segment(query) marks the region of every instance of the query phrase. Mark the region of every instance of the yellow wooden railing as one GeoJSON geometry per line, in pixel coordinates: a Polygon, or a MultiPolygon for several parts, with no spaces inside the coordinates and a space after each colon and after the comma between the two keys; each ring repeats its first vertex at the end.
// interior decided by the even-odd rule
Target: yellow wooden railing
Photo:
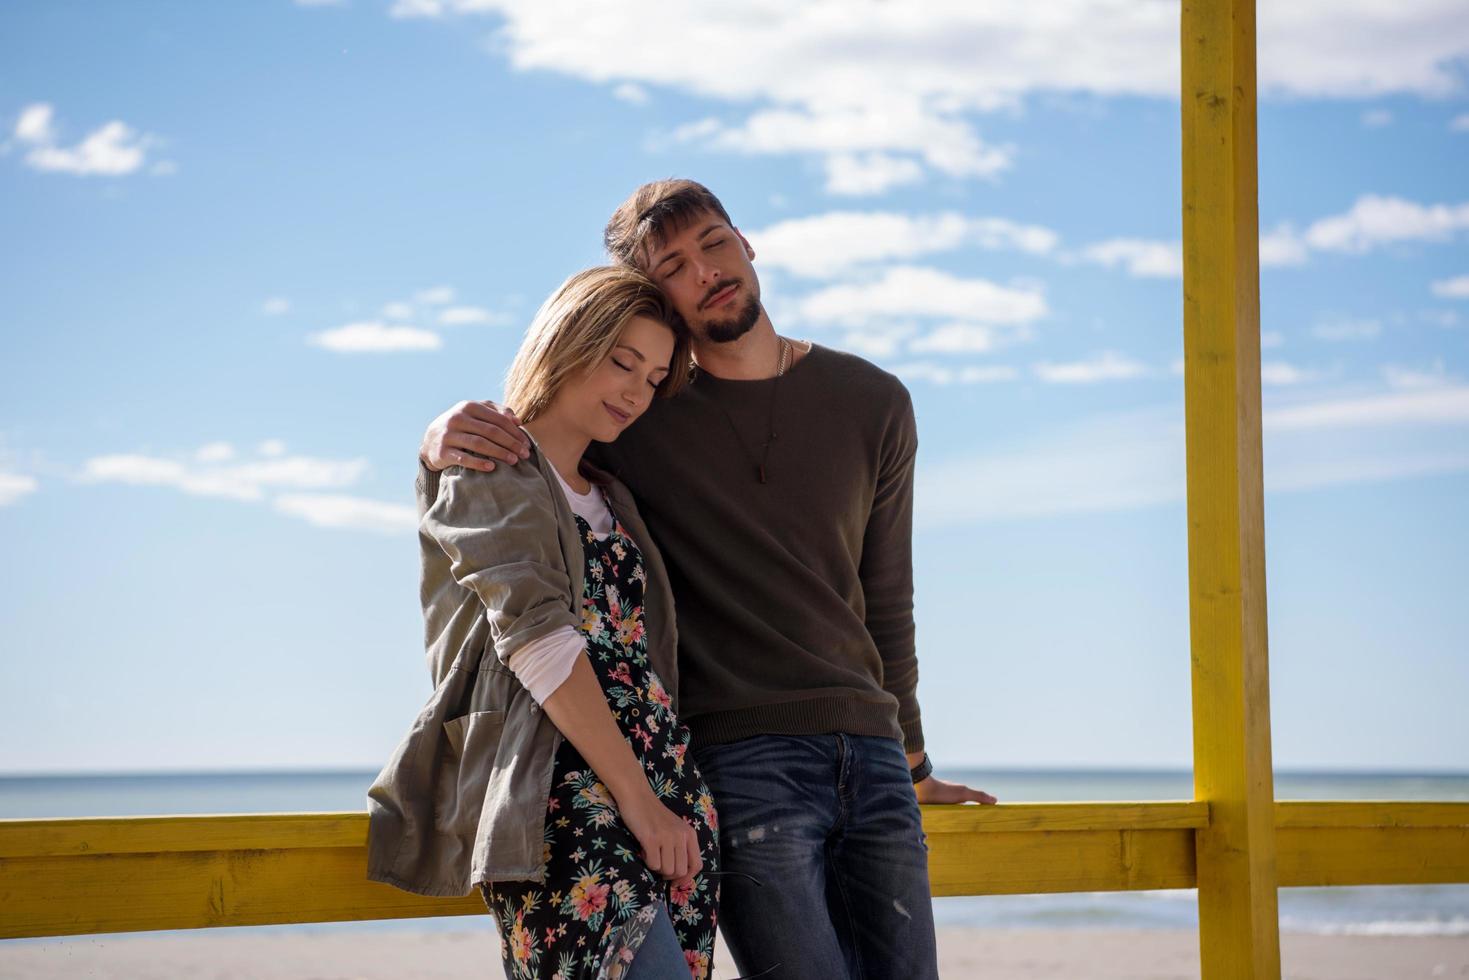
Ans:
{"type": "MultiPolygon", "coordinates": [[[[1469,883],[1469,803],[1277,803],[1273,800],[1268,679],[1261,445],[1254,0],[1183,0],[1181,23],[1185,393],[1195,802],[1011,804],[990,808],[925,807],[934,895],[1198,888],[1203,980],[1279,980],[1277,895],[1278,886],[1469,883]]],[[[479,898],[426,900],[365,880],[365,813],[0,821],[0,937],[11,937],[481,913],[479,898]]]]}
{"type": "MultiPolygon", "coordinates": [[[[60,819],[0,821],[0,938],[474,914],[486,912],[480,898],[424,899],[366,879],[366,813],[329,813],[60,819]]],[[[1191,888],[1198,884],[1197,838],[1210,827],[1210,806],[1202,802],[1001,804],[995,807],[925,807],[932,887],[937,896],[1191,888]]],[[[1469,803],[1386,803],[1304,802],[1276,804],[1278,878],[1282,885],[1408,884],[1469,882],[1469,803]]]]}

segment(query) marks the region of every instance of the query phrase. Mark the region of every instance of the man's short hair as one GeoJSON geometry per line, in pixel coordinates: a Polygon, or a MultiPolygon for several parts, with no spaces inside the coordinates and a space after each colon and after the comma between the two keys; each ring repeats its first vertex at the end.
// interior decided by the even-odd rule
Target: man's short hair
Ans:
{"type": "Polygon", "coordinates": [[[689,179],[671,178],[643,184],[613,212],[604,232],[604,245],[609,256],[618,264],[643,269],[651,251],[661,247],[667,239],[703,212],[715,215],[734,227],[722,203],[704,186],[689,179]]]}

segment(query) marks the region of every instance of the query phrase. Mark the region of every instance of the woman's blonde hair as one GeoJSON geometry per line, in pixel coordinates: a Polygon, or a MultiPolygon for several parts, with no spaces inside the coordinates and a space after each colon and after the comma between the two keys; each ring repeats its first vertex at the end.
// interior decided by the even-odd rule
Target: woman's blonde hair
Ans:
{"type": "Polygon", "coordinates": [[[625,267],[593,267],[572,275],[546,299],[538,311],[506,376],[505,404],[514,411],[522,423],[530,423],[548,408],[564,384],[594,369],[610,354],[627,322],[634,316],[645,316],[669,327],[676,339],[667,377],[658,387],[657,396],[668,397],[679,392],[688,379],[691,361],[689,336],[680,318],[655,284],[638,271],[625,267]]]}

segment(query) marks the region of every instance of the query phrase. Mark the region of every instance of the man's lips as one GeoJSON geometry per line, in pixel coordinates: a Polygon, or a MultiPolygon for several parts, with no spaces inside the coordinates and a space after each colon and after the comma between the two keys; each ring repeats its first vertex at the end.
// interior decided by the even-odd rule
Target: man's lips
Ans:
{"type": "Polygon", "coordinates": [[[702,303],[700,307],[704,309],[722,306],[732,298],[739,285],[736,281],[736,283],[731,283],[713,294],[702,303]]]}
{"type": "Polygon", "coordinates": [[[622,412],[614,408],[610,405],[604,402],[603,405],[606,410],[614,419],[619,425],[626,424],[631,417],[630,413],[622,412]]]}

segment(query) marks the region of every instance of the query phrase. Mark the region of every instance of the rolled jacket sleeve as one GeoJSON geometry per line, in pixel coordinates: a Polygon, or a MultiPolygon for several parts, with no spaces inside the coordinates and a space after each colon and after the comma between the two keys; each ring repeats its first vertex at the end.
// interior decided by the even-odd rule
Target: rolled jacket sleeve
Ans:
{"type": "Polygon", "coordinates": [[[449,573],[460,587],[473,591],[483,604],[490,625],[496,656],[506,665],[514,652],[561,629],[578,627],[579,618],[572,606],[570,579],[560,541],[554,499],[534,465],[501,466],[488,473],[451,467],[438,475],[436,493],[422,514],[419,533],[446,555],[449,573]]]}

